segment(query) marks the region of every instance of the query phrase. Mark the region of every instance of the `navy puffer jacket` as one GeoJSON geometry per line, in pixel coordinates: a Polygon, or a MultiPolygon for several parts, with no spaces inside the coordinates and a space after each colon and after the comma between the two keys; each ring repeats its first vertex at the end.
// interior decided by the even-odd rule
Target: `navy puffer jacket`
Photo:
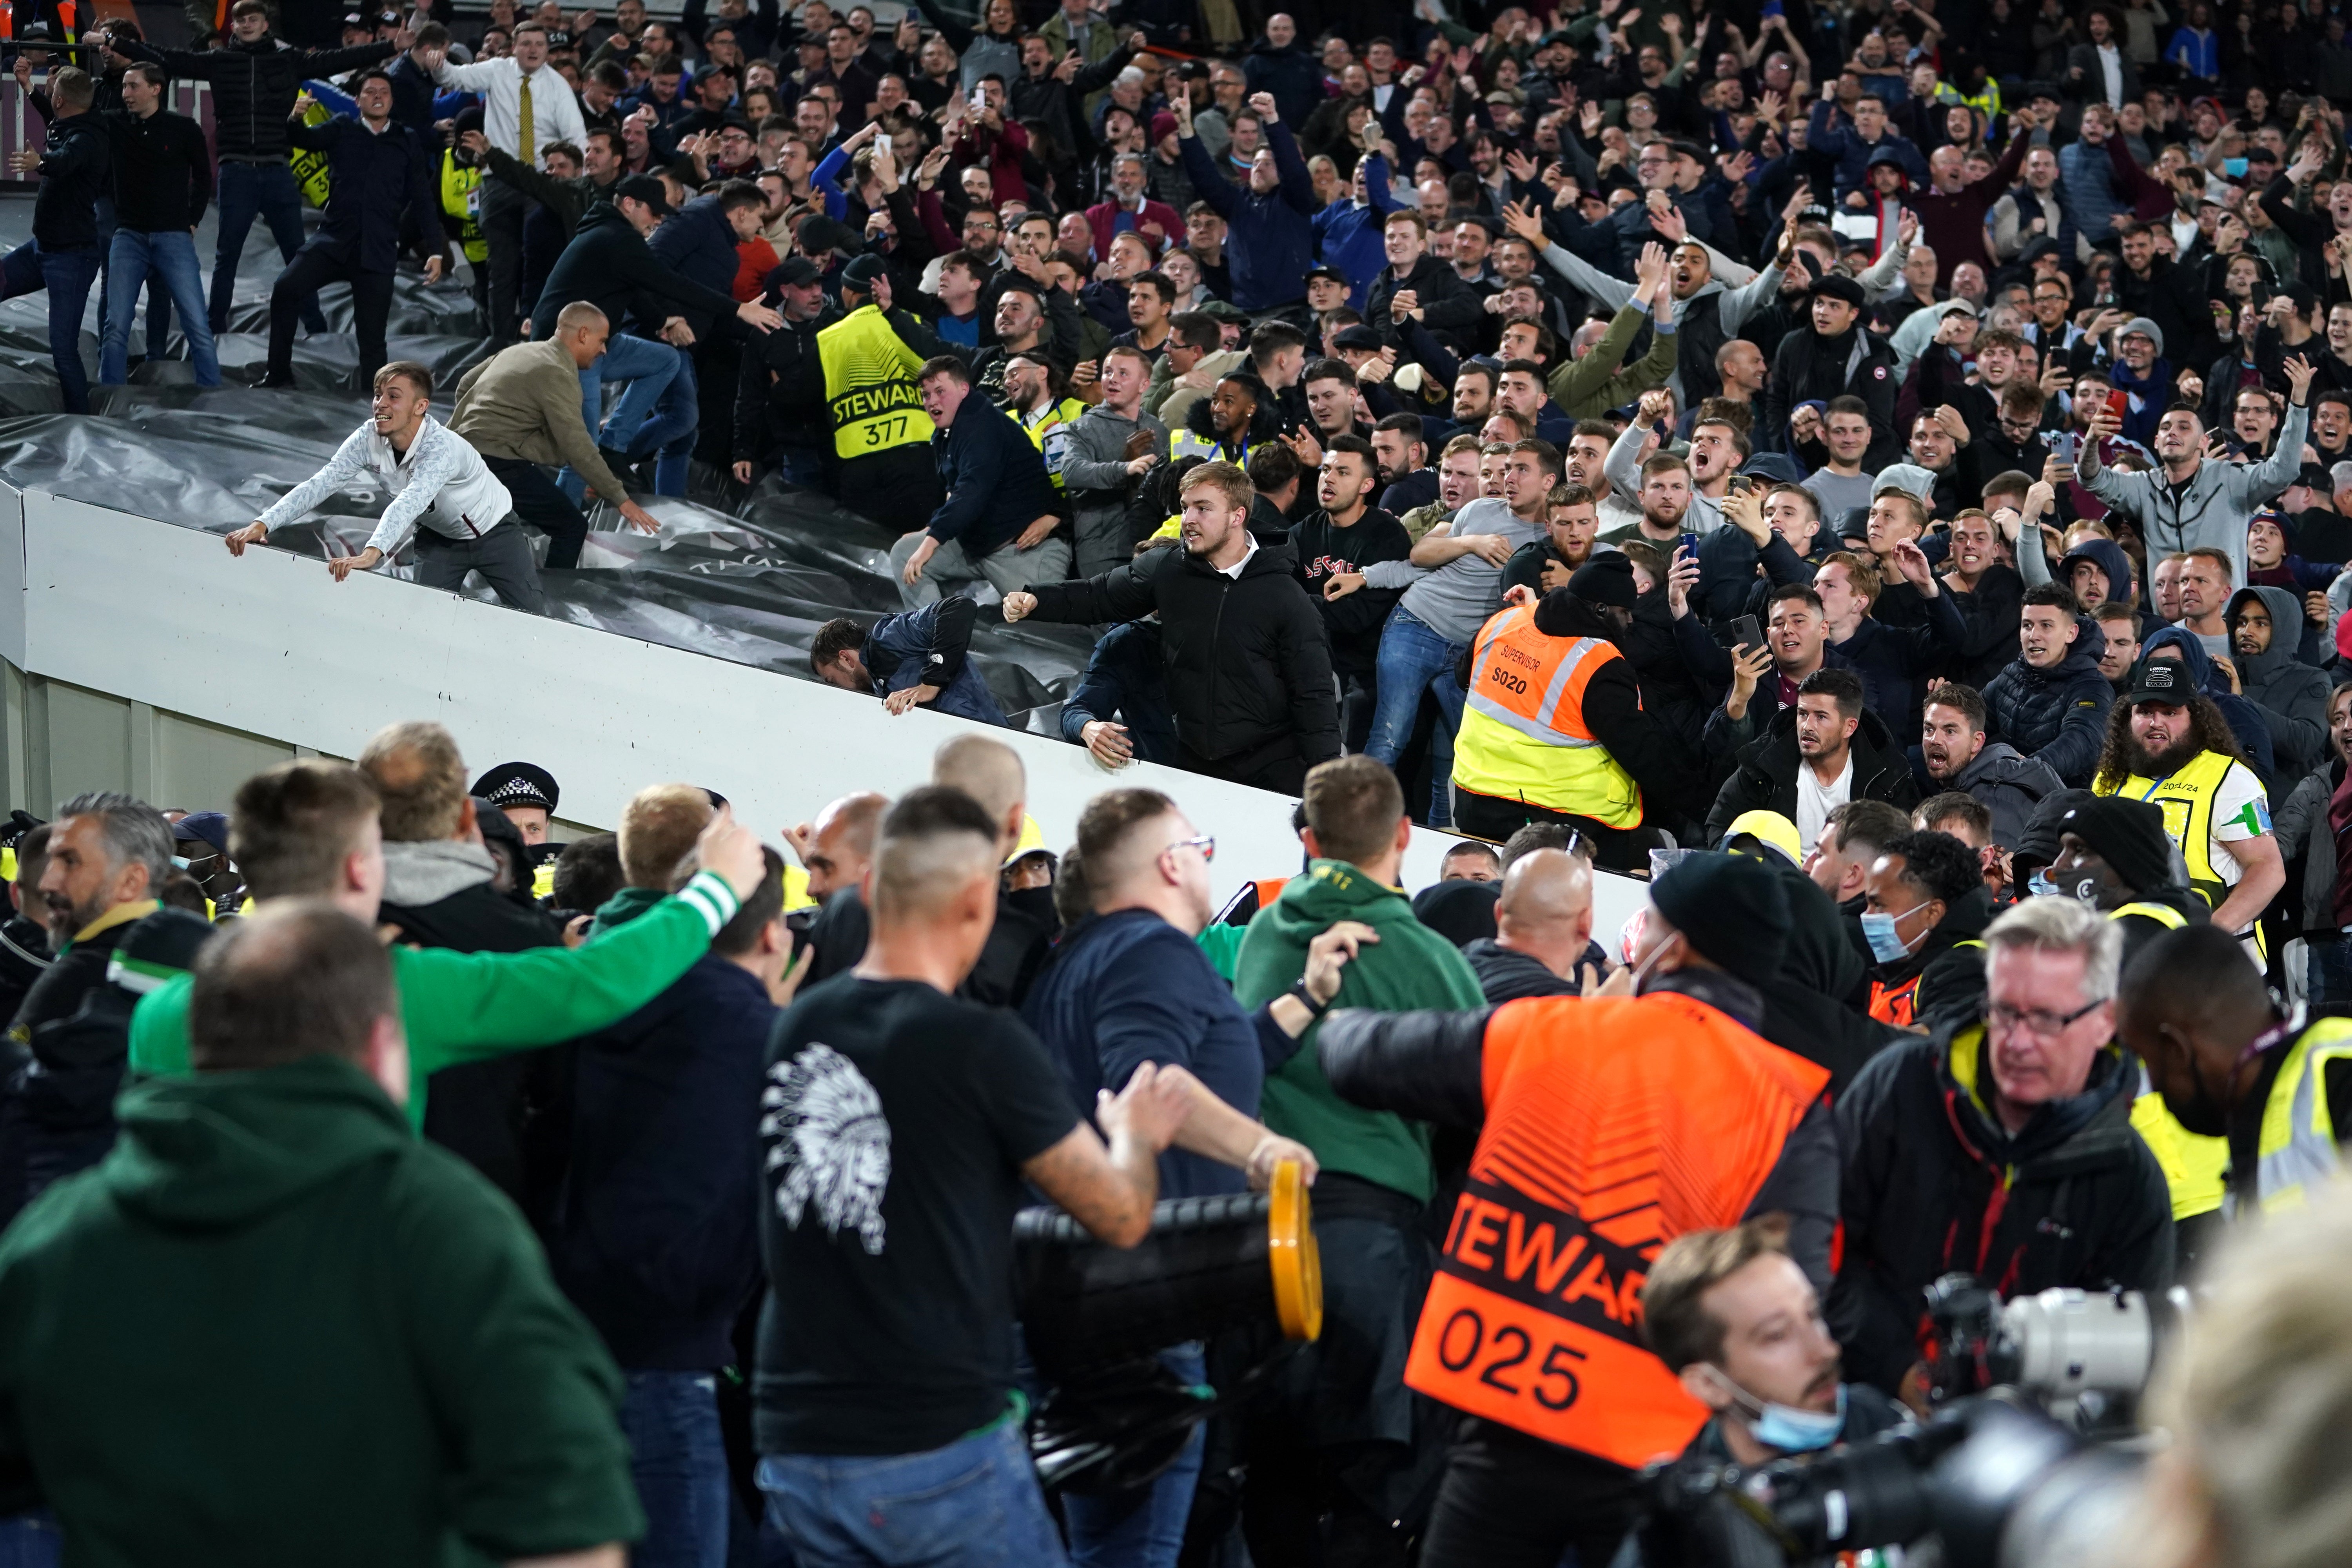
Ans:
{"type": "Polygon", "coordinates": [[[2070,787],[2088,787],[2102,749],[2114,689],[2097,668],[2106,640],[2095,622],[2078,615],[2076,639],[2066,657],[2055,668],[2040,669],[2021,658],[2011,662],[1983,690],[1989,739],[2005,742],[2019,752],[2043,762],[2070,787]]]}

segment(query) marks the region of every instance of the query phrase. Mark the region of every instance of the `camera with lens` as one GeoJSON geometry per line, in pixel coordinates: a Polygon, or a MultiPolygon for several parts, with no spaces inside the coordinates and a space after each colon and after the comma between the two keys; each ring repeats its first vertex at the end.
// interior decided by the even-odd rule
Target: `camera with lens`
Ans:
{"type": "Polygon", "coordinates": [[[2138,1292],[2054,1289],[2008,1301],[1969,1275],[1948,1275],[1927,1289],[1931,1416],[1853,1445],[1752,1467],[1674,1460],[1649,1475],[1649,1514],[1641,1531],[1645,1568],[1778,1568],[1866,1550],[1937,1542],[1945,1568],[2050,1568],[2083,1562],[2136,1505],[2139,1468],[2136,1411],[2158,1351],[2183,1312],[2184,1291],[2152,1300],[2138,1292]]]}

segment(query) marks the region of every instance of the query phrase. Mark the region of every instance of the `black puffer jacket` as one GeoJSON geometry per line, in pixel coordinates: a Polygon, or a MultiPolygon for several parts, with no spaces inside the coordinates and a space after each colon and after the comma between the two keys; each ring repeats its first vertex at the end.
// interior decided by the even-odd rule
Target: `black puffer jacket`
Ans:
{"type": "Polygon", "coordinates": [[[1485,316],[1480,297],[1459,279],[1449,263],[1433,255],[1424,254],[1401,283],[1391,268],[1384,267],[1370,285],[1365,320],[1387,342],[1402,343],[1391,313],[1391,300],[1402,289],[1413,290],[1423,315],[1423,324],[1432,331],[1474,332],[1485,316]]]}
{"type": "Polygon", "coordinates": [[[2098,1289],[2111,1284],[2153,1292],[2170,1286],[2176,1260],[2170,1202],[2163,1171],[2128,1121],[2138,1069],[2113,1048],[2100,1052],[2084,1093],[2040,1107],[2020,1132],[2011,1135],[1990,1109],[1990,1081],[1982,1025],[1972,1021],[1883,1052],[1867,1065],[1835,1107],[1843,1164],[1839,1205],[1845,1234],[1840,1270],[1829,1300],[1830,1326],[1845,1350],[1848,1376],[1893,1394],[1919,1354],[1924,1288],[1947,1271],[1972,1272],[2008,1299],[2057,1287],[2098,1289]]]}
{"type": "MultiPolygon", "coordinates": [[[[1769,811],[1797,820],[1797,773],[1802,763],[1796,738],[1796,709],[1776,712],[1766,734],[1741,752],[1738,767],[1725,782],[1706,819],[1706,842],[1718,846],[1733,820],[1751,810],[1769,811]]],[[[1918,802],[1918,793],[1904,752],[1875,712],[1864,708],[1852,740],[1853,775],[1850,799],[1877,799],[1906,810],[1918,802]]]]}
{"type": "Polygon", "coordinates": [[[1322,616],[1296,576],[1296,555],[1288,543],[1260,545],[1234,579],[1179,547],[1156,550],[1100,577],[1038,586],[1034,619],[1092,626],[1134,620],[1157,611],[1161,617],[1163,662],[1180,737],[1186,747],[1210,760],[1238,756],[1291,733],[1308,766],[1336,757],[1341,752],[1331,653],[1322,616]]]}
{"type": "Polygon", "coordinates": [[[2055,668],[2044,670],[2016,658],[1983,689],[1989,736],[2049,765],[2068,787],[2088,787],[2102,747],[2115,689],[2097,668],[2106,639],[2097,625],[2086,616],[2077,616],[2078,635],[2066,658],[2055,668]]]}
{"type": "Polygon", "coordinates": [[[159,49],[144,44],[117,43],[118,53],[161,65],[174,77],[208,82],[215,93],[215,147],[221,161],[281,163],[289,154],[288,120],[305,79],[325,79],[387,60],[397,51],[390,41],[334,49],[299,49],[267,33],[250,46],[232,40],[217,50],[205,53],[159,49]]]}

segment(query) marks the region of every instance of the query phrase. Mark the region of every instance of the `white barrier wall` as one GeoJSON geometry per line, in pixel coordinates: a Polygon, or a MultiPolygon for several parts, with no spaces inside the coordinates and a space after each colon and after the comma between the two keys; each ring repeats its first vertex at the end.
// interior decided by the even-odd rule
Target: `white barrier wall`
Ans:
{"type": "MultiPolygon", "coordinates": [[[[0,653],[26,671],[334,756],[354,756],[377,728],[399,719],[435,719],[455,732],[472,767],[527,758],[562,781],[565,819],[609,826],[638,787],[680,778],[719,791],[767,838],[853,789],[895,793],[927,776],[931,752],[956,729],[982,728],[1019,749],[1029,771],[1031,810],[1055,847],[1067,844],[1084,801],[1116,782],[1162,788],[1219,841],[1212,870],[1220,901],[1252,877],[1290,874],[1300,863],[1287,798],[1148,763],[1108,771],[1080,747],[921,711],[891,718],[877,701],[815,683],[359,573],[337,585],[319,561],[264,548],[232,559],[217,536],[53,496],[0,490],[0,653]]],[[[1596,892],[1596,933],[1606,943],[1643,899],[1639,882],[1606,876],[1596,892]]],[[[1417,830],[1404,876],[1409,889],[1433,881],[1448,837],[1417,830]]]]}

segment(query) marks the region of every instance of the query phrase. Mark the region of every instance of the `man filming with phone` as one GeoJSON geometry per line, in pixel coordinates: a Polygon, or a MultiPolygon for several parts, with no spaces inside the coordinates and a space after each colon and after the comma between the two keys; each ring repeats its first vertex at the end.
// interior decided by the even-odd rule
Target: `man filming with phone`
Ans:
{"type": "Polygon", "coordinates": [[[2308,404],[2315,368],[2309,359],[2299,355],[2284,362],[2292,398],[2272,457],[2251,467],[2212,460],[2201,418],[2192,407],[2176,404],[2158,419],[2153,446],[2159,469],[2130,474],[2105,467],[2100,459],[2100,443],[2118,432],[2122,420],[2112,401],[2093,412],[2078,458],[2076,475],[2081,484],[2112,510],[2137,525],[2153,560],[2161,555],[2208,547],[2224,552],[2232,563],[2232,584],[2245,584],[2248,521],[2297,479],[2310,416],[2308,404]]]}

